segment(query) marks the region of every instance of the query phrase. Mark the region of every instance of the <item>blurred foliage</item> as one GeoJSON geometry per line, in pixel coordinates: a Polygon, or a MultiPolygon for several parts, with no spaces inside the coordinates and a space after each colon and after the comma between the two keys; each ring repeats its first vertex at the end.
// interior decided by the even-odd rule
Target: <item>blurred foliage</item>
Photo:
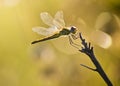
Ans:
{"type": "MultiPolygon", "coordinates": [[[[68,38],[61,38],[63,37],[57,39],[36,44],[37,45],[31,45],[32,41],[43,38],[43,36],[37,34],[32,31],[32,27],[39,26],[46,26],[41,20],[39,14],[44,11],[46,11],[53,15],[59,10],[63,10],[64,14],[64,18],[67,26],[73,25],[77,27],[82,32],[83,36],[87,40],[91,42],[94,47],[96,56],[108,76],[115,86],[120,86],[120,76],[119,72],[120,68],[120,58],[119,54],[120,48],[120,39],[119,41],[120,33],[120,26],[119,28],[120,23],[119,19],[120,15],[120,0],[0,0],[0,30],[1,28],[0,35],[0,86],[89,86],[106,86],[106,85],[99,75],[84,68],[78,64],[85,64],[94,67],[89,58],[81,53],[77,50],[72,47],[69,43],[68,38]],[[112,20],[108,21],[106,27],[99,30],[106,32],[105,33],[110,36],[112,40],[112,44],[109,48],[105,49],[98,46],[92,42],[90,38],[92,33],[96,31],[95,24],[98,17],[102,12],[108,12],[113,15],[112,20]],[[105,31],[111,31],[110,34],[105,31]]],[[[78,39],[76,43],[80,42],[78,39]]]]}

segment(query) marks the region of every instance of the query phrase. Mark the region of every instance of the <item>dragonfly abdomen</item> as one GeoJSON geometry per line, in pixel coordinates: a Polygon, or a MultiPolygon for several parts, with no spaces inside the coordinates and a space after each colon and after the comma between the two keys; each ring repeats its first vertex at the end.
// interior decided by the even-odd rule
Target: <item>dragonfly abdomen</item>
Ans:
{"type": "Polygon", "coordinates": [[[57,38],[61,35],[59,34],[55,34],[51,36],[46,38],[41,39],[41,40],[34,41],[30,44],[33,44],[44,41],[52,39],[57,38]]]}

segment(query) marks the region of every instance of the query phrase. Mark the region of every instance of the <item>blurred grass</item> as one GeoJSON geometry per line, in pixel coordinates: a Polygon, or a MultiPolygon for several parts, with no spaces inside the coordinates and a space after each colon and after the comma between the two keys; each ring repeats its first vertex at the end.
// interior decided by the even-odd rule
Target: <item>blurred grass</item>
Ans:
{"type": "MultiPolygon", "coordinates": [[[[95,30],[94,25],[97,17],[101,12],[106,11],[110,11],[111,13],[115,13],[119,16],[119,0],[105,0],[107,1],[101,0],[83,0],[85,1],[79,0],[50,0],[34,0],[36,1],[30,0],[21,0],[17,2],[19,3],[15,3],[14,4],[15,0],[10,0],[11,5],[5,4],[8,0],[0,0],[0,30],[1,28],[0,35],[0,86],[89,86],[96,86],[94,85],[101,86],[106,86],[106,85],[99,75],[84,68],[79,65],[81,63],[94,67],[88,57],[80,53],[75,49],[70,46],[67,39],[62,38],[37,44],[35,45],[30,45],[31,41],[42,38],[42,36],[35,34],[37,33],[32,32],[32,27],[39,26],[45,26],[41,20],[39,16],[40,12],[46,11],[51,13],[53,15],[59,10],[63,10],[64,14],[65,21],[67,25],[74,25],[78,27],[83,34],[83,36],[89,40],[90,33],[95,30]],[[80,24],[79,17],[84,19],[87,25],[87,28],[82,29],[80,24]]],[[[113,44],[110,48],[106,49],[101,48],[95,45],[94,44],[96,54],[105,71],[115,86],[119,86],[120,85],[119,66],[120,62],[120,58],[119,54],[120,48],[118,39],[120,35],[115,33],[114,37],[112,37],[113,39],[113,44]]]]}

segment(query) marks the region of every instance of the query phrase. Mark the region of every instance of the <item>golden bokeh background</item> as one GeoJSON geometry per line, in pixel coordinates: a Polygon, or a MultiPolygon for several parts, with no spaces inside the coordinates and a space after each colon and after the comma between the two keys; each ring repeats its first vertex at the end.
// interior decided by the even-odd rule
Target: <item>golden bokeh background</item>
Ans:
{"type": "MultiPolygon", "coordinates": [[[[39,35],[33,32],[32,28],[36,26],[40,26],[47,27],[40,19],[40,13],[46,11],[50,13],[53,17],[57,11],[62,10],[64,14],[64,18],[67,26],[72,26],[72,25],[76,26],[83,35],[86,40],[91,42],[94,47],[95,54],[97,58],[101,64],[104,70],[112,82],[114,86],[120,86],[120,54],[119,56],[120,50],[120,39],[119,41],[120,33],[120,1],[118,0],[0,0],[0,30],[1,28],[0,35],[0,86],[106,86],[106,84],[98,74],[87,69],[79,65],[84,64],[94,68],[94,66],[89,58],[85,55],[81,53],[76,49],[72,47],[69,43],[68,38],[61,37],[57,39],[39,43],[34,45],[30,45],[32,41],[43,38],[44,36],[39,35]]],[[[76,43],[80,43],[80,40],[77,40],[76,43]]]]}

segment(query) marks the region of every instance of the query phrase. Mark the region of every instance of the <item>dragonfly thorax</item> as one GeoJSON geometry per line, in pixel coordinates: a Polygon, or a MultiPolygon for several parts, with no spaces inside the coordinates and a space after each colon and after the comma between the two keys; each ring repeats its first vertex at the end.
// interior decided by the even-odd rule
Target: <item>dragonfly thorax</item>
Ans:
{"type": "Polygon", "coordinates": [[[77,28],[73,26],[69,28],[63,28],[60,32],[59,34],[62,35],[69,35],[70,33],[75,34],[77,30],[77,28]]]}
{"type": "Polygon", "coordinates": [[[73,26],[70,28],[70,32],[74,34],[76,33],[77,29],[75,26],[73,26]]]}
{"type": "Polygon", "coordinates": [[[60,32],[59,34],[62,35],[68,35],[72,32],[71,31],[65,28],[63,28],[60,32]]]}

